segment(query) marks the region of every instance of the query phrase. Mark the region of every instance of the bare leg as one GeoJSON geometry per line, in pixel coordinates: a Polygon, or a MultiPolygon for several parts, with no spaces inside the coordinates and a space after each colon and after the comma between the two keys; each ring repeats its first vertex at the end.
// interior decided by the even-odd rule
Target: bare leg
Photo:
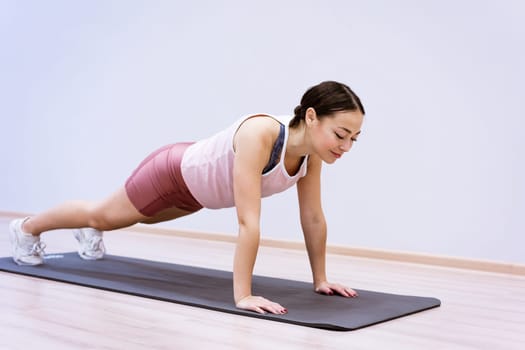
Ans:
{"type": "Polygon", "coordinates": [[[133,206],[127,195],[125,188],[122,187],[108,198],[100,202],[71,201],[58,206],[50,210],[30,218],[23,224],[23,230],[34,235],[38,235],[46,231],[56,229],[74,228],[91,227],[102,231],[106,231],[126,227],[151,218],[143,215],[133,206]]]}
{"type": "Polygon", "coordinates": [[[148,224],[152,224],[171,220],[184,216],[194,213],[190,211],[186,211],[175,207],[172,208],[169,208],[162,211],[155,215],[156,216],[146,218],[146,219],[140,221],[141,223],[148,224]]]}

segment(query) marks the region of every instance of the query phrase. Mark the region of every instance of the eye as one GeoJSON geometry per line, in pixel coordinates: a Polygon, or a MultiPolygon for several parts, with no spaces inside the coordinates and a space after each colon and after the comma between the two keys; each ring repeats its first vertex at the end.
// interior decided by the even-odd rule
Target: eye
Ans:
{"type": "Polygon", "coordinates": [[[345,138],[336,132],[335,133],[336,137],[339,139],[343,139],[345,138]]]}
{"type": "Polygon", "coordinates": [[[351,138],[352,143],[353,142],[357,142],[359,140],[356,138],[351,138]]]}

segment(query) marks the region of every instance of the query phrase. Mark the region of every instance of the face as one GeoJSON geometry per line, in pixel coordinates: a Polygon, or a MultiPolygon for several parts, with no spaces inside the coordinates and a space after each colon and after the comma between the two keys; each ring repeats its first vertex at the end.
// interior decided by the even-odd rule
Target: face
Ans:
{"type": "Polygon", "coordinates": [[[326,116],[320,119],[317,116],[314,109],[309,109],[306,114],[307,127],[311,136],[313,151],[325,162],[330,164],[333,163],[351,149],[352,146],[361,132],[361,128],[363,121],[363,115],[358,111],[342,111],[336,112],[330,116],[326,116]]]}

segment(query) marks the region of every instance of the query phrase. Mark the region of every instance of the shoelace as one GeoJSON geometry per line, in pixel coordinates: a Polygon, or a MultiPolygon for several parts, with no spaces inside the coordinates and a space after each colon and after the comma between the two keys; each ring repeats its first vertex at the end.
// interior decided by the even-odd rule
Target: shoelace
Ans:
{"type": "Polygon", "coordinates": [[[87,242],[88,249],[91,251],[93,251],[98,250],[100,245],[102,241],[102,238],[97,236],[93,237],[87,242]]]}
{"type": "Polygon", "coordinates": [[[44,255],[44,251],[46,247],[45,243],[41,241],[37,241],[39,242],[34,243],[30,250],[29,255],[40,255],[38,256],[44,255]]]}

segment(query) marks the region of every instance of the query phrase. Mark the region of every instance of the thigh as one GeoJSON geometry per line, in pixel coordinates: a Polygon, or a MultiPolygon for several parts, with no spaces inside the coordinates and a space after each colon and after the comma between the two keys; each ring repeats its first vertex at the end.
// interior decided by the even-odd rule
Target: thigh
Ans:
{"type": "Polygon", "coordinates": [[[154,217],[148,217],[148,218],[141,221],[139,222],[146,224],[152,224],[171,220],[184,216],[194,213],[194,211],[190,211],[184,210],[174,207],[173,207],[161,211],[153,216],[154,217]]]}
{"type": "Polygon", "coordinates": [[[139,222],[140,222],[148,217],[138,211],[130,200],[124,187],[122,187],[104,200],[96,204],[93,209],[93,213],[92,217],[95,222],[94,224],[104,230],[115,229],[130,226],[139,222]]]}

